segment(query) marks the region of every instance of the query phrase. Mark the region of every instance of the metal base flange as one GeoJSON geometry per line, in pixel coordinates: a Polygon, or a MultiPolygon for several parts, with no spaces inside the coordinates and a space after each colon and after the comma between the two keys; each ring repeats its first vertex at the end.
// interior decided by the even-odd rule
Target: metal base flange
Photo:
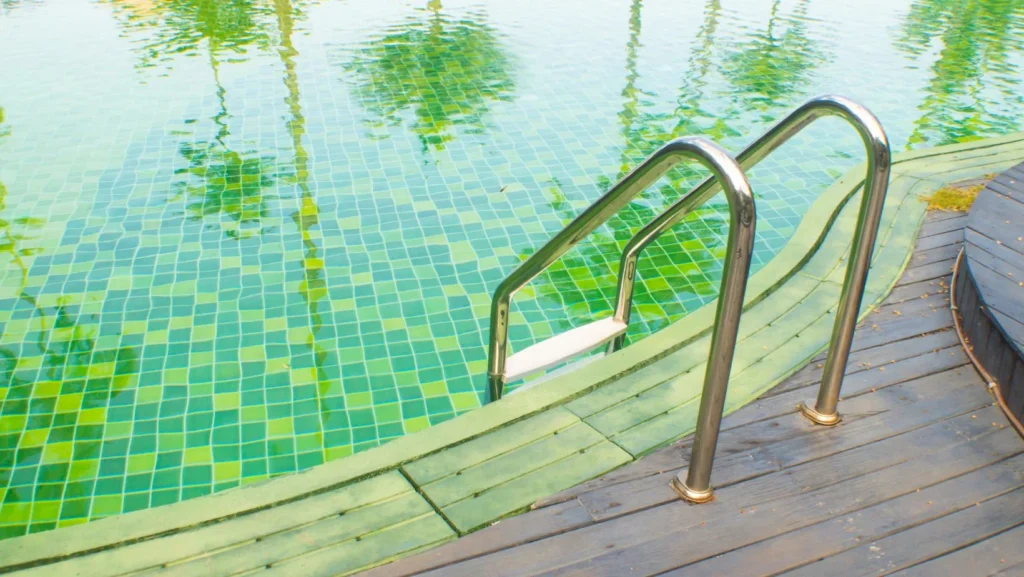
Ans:
{"type": "Polygon", "coordinates": [[[814,407],[817,401],[813,400],[803,402],[799,404],[799,409],[802,414],[814,423],[824,426],[835,426],[841,421],[841,417],[837,410],[834,414],[825,414],[818,412],[814,407]]]}
{"type": "Polygon", "coordinates": [[[670,481],[670,486],[683,500],[697,504],[709,502],[714,499],[713,490],[711,487],[701,491],[694,490],[686,486],[685,482],[683,482],[678,475],[670,481]]]}

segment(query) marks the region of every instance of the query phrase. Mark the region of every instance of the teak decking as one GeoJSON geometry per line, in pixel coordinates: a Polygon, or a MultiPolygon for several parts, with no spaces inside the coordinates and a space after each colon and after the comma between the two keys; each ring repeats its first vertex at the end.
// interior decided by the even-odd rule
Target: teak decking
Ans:
{"type": "Polygon", "coordinates": [[[507,520],[443,546],[363,573],[375,577],[420,574],[443,576],[606,575],[754,576],[759,575],[865,575],[938,576],[1024,575],[1024,442],[1008,425],[958,342],[949,308],[948,287],[951,268],[961,243],[966,216],[948,213],[930,213],[909,268],[883,306],[859,326],[840,405],[844,420],[834,428],[815,427],[795,412],[795,404],[815,393],[821,358],[724,421],[713,477],[717,501],[697,506],[682,503],[669,487],[669,481],[685,463],[689,439],[667,447],[605,476],[539,502],[533,511],[507,520]]]}

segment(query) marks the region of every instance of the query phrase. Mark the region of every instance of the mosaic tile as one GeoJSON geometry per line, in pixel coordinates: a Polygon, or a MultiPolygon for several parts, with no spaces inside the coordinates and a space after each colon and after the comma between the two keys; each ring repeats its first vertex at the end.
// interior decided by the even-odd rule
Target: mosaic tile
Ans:
{"type": "MultiPolygon", "coordinates": [[[[493,290],[520,262],[659,145],[676,136],[703,134],[736,151],[802,99],[819,92],[840,92],[870,106],[883,119],[897,148],[932,145],[1018,130],[1024,17],[1003,0],[901,0],[865,11],[853,0],[759,3],[602,1],[583,12],[569,3],[307,1],[303,0],[173,0],[156,3],[121,0],[3,0],[0,4],[0,348],[0,539],[201,496],[352,455],[479,407],[483,391],[489,304],[493,290]]],[[[611,312],[619,251],[635,231],[699,180],[701,171],[686,165],[672,172],[515,296],[510,336],[515,350],[611,312]]],[[[640,339],[715,298],[728,222],[719,197],[649,247],[641,259],[630,341],[640,339]]],[[[753,268],[764,267],[786,242],[821,189],[861,158],[850,130],[824,119],[750,172],[759,214],[753,268]]]]}

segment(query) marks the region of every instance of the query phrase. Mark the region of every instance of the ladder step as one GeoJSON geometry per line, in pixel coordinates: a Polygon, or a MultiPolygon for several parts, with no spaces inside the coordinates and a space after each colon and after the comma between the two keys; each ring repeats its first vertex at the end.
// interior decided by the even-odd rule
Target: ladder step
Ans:
{"type": "Polygon", "coordinates": [[[627,326],[624,322],[610,317],[589,323],[530,346],[508,358],[506,364],[506,382],[521,378],[529,374],[555,365],[575,356],[593,349],[625,333],[627,326]]]}

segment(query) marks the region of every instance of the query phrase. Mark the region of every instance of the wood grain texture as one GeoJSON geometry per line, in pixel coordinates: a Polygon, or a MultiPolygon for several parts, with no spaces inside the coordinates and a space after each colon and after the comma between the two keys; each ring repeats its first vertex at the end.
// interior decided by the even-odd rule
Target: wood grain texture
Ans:
{"type": "Polygon", "coordinates": [[[971,344],[975,356],[998,386],[1009,413],[1019,420],[1024,418],[1024,373],[1024,347],[1024,227],[1024,163],[996,176],[979,194],[968,215],[964,246],[964,259],[959,280],[957,297],[965,335],[971,344]]]}
{"type": "Polygon", "coordinates": [[[534,510],[515,519],[516,526],[487,528],[472,535],[474,541],[456,541],[430,552],[376,568],[373,576],[424,575],[451,576],[490,575],[729,575],[808,574],[875,575],[904,570],[913,575],[975,574],[961,569],[980,556],[987,575],[1024,561],[1005,552],[1007,540],[1020,525],[1024,502],[1024,442],[1008,426],[970,364],[952,329],[947,273],[941,277],[900,285],[907,288],[861,322],[843,386],[840,410],[847,418],[835,428],[814,427],[794,411],[795,403],[814,394],[821,371],[821,358],[787,378],[778,387],[724,419],[713,475],[717,501],[700,507],[682,504],[667,482],[685,469],[690,437],[656,451],[620,469],[538,502],[534,510]],[[1002,552],[1004,563],[990,561],[989,552],[1002,552]],[[564,511],[572,513],[572,523],[558,522],[564,511]]]}

